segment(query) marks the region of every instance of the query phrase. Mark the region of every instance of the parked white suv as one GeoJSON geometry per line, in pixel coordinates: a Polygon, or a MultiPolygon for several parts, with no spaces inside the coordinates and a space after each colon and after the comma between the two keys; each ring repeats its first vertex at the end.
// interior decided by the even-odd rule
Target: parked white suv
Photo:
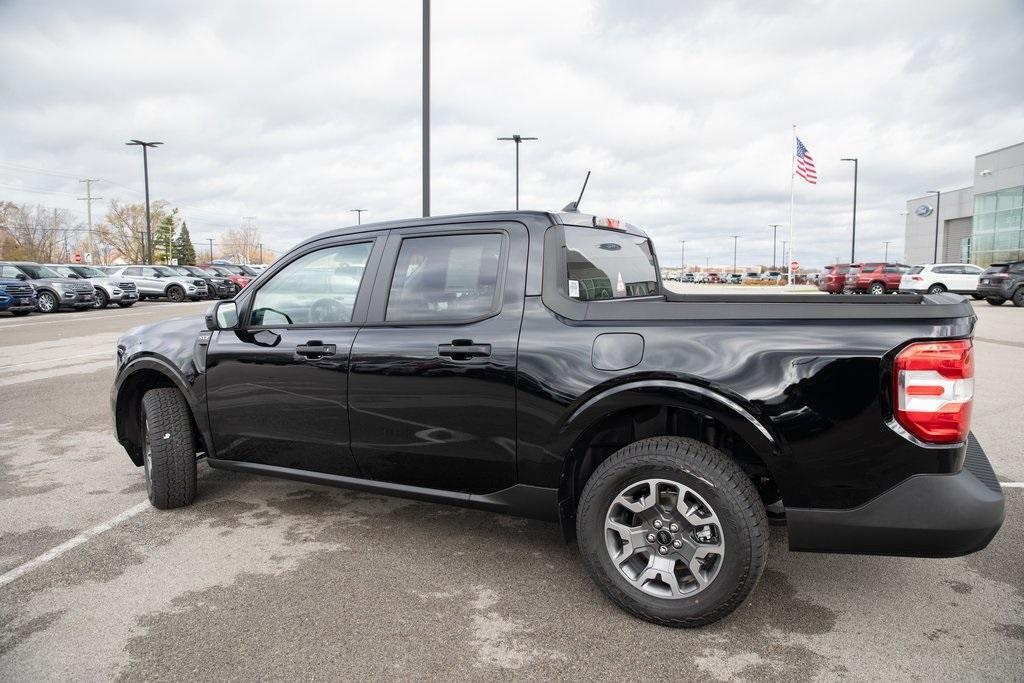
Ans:
{"type": "Polygon", "coordinates": [[[181,302],[189,299],[193,301],[207,297],[208,289],[205,280],[189,276],[183,276],[166,266],[158,265],[131,265],[105,269],[107,273],[113,277],[132,281],[136,284],[140,299],[165,297],[174,302],[181,302]]]}
{"type": "Polygon", "coordinates": [[[926,293],[933,294],[947,291],[964,295],[968,295],[977,299],[981,298],[977,293],[979,277],[984,270],[980,267],[972,264],[956,263],[945,263],[943,264],[929,264],[914,266],[901,277],[898,292],[903,293],[910,293],[919,294],[926,293]]]}

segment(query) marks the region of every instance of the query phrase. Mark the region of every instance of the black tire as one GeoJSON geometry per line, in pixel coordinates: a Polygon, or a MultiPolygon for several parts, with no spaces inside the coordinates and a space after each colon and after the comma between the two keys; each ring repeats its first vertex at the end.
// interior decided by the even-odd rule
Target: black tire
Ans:
{"type": "Polygon", "coordinates": [[[716,449],[695,440],[676,437],[655,437],[636,442],[619,450],[602,463],[589,479],[582,493],[577,512],[577,535],[583,561],[592,578],[605,595],[624,610],[644,620],[672,627],[697,627],[717,621],[732,612],[749,596],[764,570],[768,554],[769,530],[763,504],[751,481],[735,462],[716,449]],[[650,478],[661,478],[680,483],[705,499],[719,517],[726,549],[717,574],[706,587],[690,597],[660,598],[643,592],[623,576],[613,562],[606,544],[605,518],[614,498],[629,485],[650,478]]]}
{"type": "Polygon", "coordinates": [[[930,286],[927,291],[928,294],[936,294],[941,293],[946,291],[946,287],[941,284],[936,283],[930,286]]]}
{"type": "Polygon", "coordinates": [[[166,294],[170,301],[177,303],[183,302],[185,299],[185,293],[183,288],[176,285],[172,285],[166,290],[166,294]]]}
{"type": "Polygon", "coordinates": [[[33,311],[27,310],[21,310],[19,311],[11,311],[12,314],[19,317],[28,315],[33,311]]]}
{"type": "Polygon", "coordinates": [[[118,302],[117,305],[122,308],[129,308],[134,305],[135,301],[128,301],[126,302],[118,302]]]}
{"type": "Polygon", "coordinates": [[[1024,286],[1017,289],[1012,296],[1011,301],[1015,307],[1024,307],[1024,286]]]}
{"type": "Polygon", "coordinates": [[[986,297],[986,302],[993,306],[1000,306],[1005,303],[1006,299],[999,297],[986,297]]]}
{"type": "Polygon", "coordinates": [[[984,297],[982,295],[978,294],[974,293],[976,294],[971,294],[971,297],[975,300],[982,300],[984,297]]]}
{"type": "Polygon", "coordinates": [[[886,290],[884,282],[872,282],[869,286],[867,294],[876,295],[886,295],[886,290]]]}
{"type": "Polygon", "coordinates": [[[109,297],[103,288],[96,288],[95,291],[94,307],[96,308],[105,309],[110,303],[109,297]]]}
{"type": "Polygon", "coordinates": [[[172,509],[189,505],[194,500],[196,489],[196,464],[194,440],[189,411],[184,398],[176,388],[159,388],[147,391],[142,400],[142,428],[144,456],[144,471],[148,498],[153,506],[159,509],[172,509]]]}
{"type": "Polygon", "coordinates": [[[37,307],[40,312],[45,313],[55,313],[59,311],[60,305],[59,298],[53,293],[45,290],[38,293],[37,298],[37,307]]]}

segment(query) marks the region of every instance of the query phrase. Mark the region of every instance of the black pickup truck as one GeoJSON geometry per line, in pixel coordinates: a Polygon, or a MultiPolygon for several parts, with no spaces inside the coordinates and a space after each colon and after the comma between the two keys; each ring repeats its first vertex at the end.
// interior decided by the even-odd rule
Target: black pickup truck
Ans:
{"type": "Polygon", "coordinates": [[[552,520],[578,542],[587,570],[610,599],[636,616],[670,626],[696,626],[719,619],[743,603],[767,562],[769,515],[786,522],[792,550],[936,557],[961,555],[985,548],[1002,524],[1005,504],[997,478],[969,428],[973,389],[973,308],[959,296],[680,295],[663,290],[654,249],[643,231],[623,221],[583,214],[523,211],[415,219],[335,230],[306,240],[233,300],[214,303],[204,317],[174,319],[135,329],[119,339],[112,406],[117,437],[136,466],[144,466],[149,498],[158,509],[188,505],[195,495],[197,457],[217,468],[277,476],[552,520]]]}

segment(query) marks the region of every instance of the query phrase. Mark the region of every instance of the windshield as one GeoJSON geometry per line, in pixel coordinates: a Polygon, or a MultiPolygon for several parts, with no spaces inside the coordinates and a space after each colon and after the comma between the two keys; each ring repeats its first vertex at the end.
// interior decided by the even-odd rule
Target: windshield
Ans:
{"type": "Polygon", "coordinates": [[[201,277],[207,277],[216,276],[217,273],[206,270],[196,266],[182,266],[181,268],[189,274],[201,277]]]}
{"type": "Polygon", "coordinates": [[[657,293],[658,280],[652,248],[648,238],[600,229],[566,226],[564,230],[566,247],[568,289],[569,297],[583,301],[649,296],[657,293]]]}
{"type": "Polygon", "coordinates": [[[189,276],[193,274],[185,267],[180,266],[172,267],[172,268],[178,275],[189,276]]]}
{"type": "Polygon", "coordinates": [[[244,275],[255,276],[259,274],[259,271],[247,265],[240,265],[239,267],[244,275]]]}
{"type": "Polygon", "coordinates": [[[63,276],[46,266],[35,264],[19,264],[18,267],[26,273],[30,279],[53,278],[59,278],[63,276]]]}
{"type": "Polygon", "coordinates": [[[90,266],[73,266],[71,269],[81,276],[87,278],[106,277],[106,274],[98,269],[90,266]]]}
{"type": "Polygon", "coordinates": [[[174,277],[180,275],[169,267],[163,266],[152,266],[158,273],[166,277],[174,277]]]}

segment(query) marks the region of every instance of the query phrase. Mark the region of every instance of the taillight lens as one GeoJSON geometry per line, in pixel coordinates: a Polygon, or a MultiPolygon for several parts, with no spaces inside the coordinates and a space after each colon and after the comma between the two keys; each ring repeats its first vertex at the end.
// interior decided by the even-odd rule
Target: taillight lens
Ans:
{"type": "Polygon", "coordinates": [[[911,280],[914,281],[923,281],[923,277],[914,275],[916,276],[911,276],[911,280]]]}
{"type": "Polygon", "coordinates": [[[969,429],[974,388],[973,346],[970,340],[912,343],[897,355],[894,364],[895,418],[905,429],[920,440],[931,443],[957,443],[966,440],[969,429]]]}

